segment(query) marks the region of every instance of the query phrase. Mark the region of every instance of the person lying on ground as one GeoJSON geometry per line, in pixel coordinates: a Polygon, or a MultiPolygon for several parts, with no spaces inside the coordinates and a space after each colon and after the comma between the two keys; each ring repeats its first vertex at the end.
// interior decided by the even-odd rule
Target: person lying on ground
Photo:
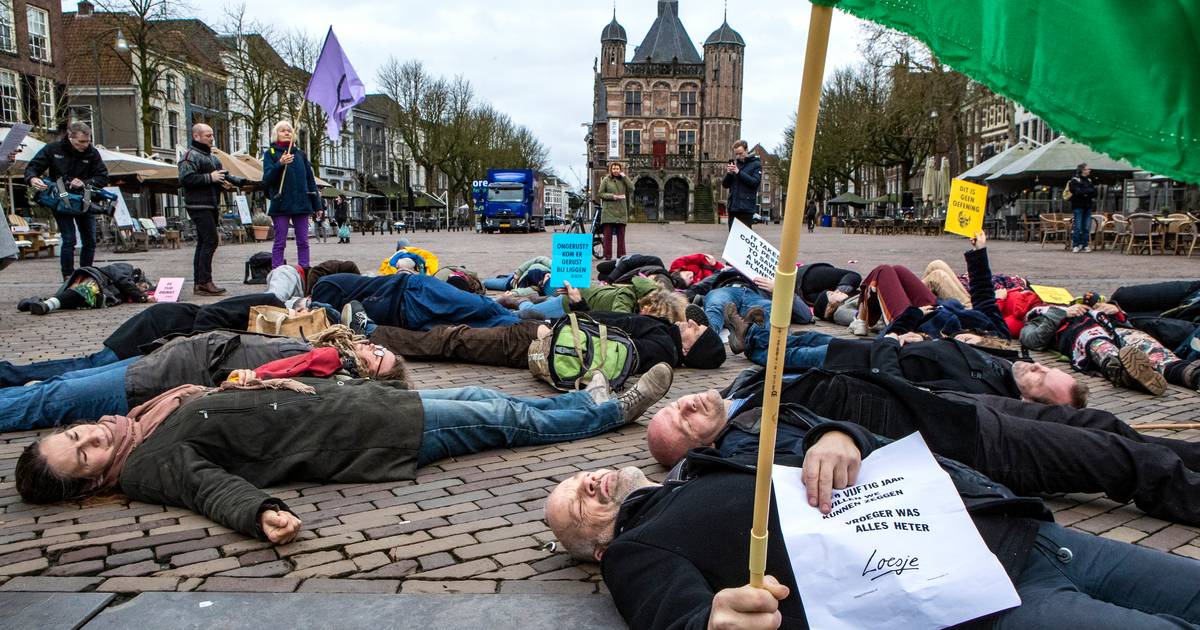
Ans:
{"type": "MultiPolygon", "coordinates": [[[[743,315],[751,309],[760,308],[769,315],[774,289],[774,280],[758,276],[752,280],[735,269],[728,268],[689,288],[689,294],[694,296],[694,302],[701,301],[709,327],[718,333],[727,327],[727,319],[734,315],[743,315]]],[[[791,324],[813,324],[813,312],[800,294],[802,288],[798,283],[796,292],[792,297],[791,324]]],[[[743,352],[741,340],[730,335],[730,351],[735,354],[743,352]]]]}
{"type": "Polygon", "coordinates": [[[155,286],[143,275],[142,270],[126,263],[114,263],[103,267],[85,266],[74,270],[51,298],[32,297],[21,300],[18,305],[18,311],[27,311],[34,315],[46,315],[58,309],[89,309],[109,307],[124,303],[137,303],[152,302],[153,298],[146,294],[155,286]]]}
{"type": "Polygon", "coordinates": [[[1195,391],[1200,385],[1200,360],[1182,360],[1151,335],[1130,325],[1125,314],[1117,304],[1110,302],[1099,302],[1092,305],[1076,304],[1065,308],[1045,306],[1032,309],[1021,335],[1021,344],[1030,349],[1052,349],[1069,358],[1073,368],[1081,372],[1099,374],[1117,386],[1145,391],[1157,396],[1165,393],[1168,382],[1195,391]]]}
{"type": "MultiPolygon", "coordinates": [[[[596,267],[598,280],[603,283],[610,284],[627,284],[636,276],[670,275],[661,258],[652,255],[640,254],[627,254],[614,260],[605,260],[597,263],[596,267]]],[[[670,279],[674,287],[674,278],[670,279]]]]}
{"type": "Polygon", "coordinates": [[[258,293],[225,298],[215,303],[204,305],[177,302],[153,304],[123,322],[104,342],[101,350],[83,357],[51,360],[24,365],[14,365],[7,361],[0,361],[0,387],[18,386],[33,381],[42,381],[70,372],[99,367],[142,355],[143,347],[159,339],[179,335],[187,335],[221,329],[246,330],[248,325],[248,315],[250,307],[259,305],[283,307],[283,303],[270,293],[258,293]]]}
{"type": "Polygon", "coordinates": [[[852,270],[838,268],[828,263],[819,262],[802,265],[797,269],[797,291],[807,304],[811,305],[813,313],[817,318],[829,321],[833,321],[835,311],[851,297],[857,295],[862,279],[861,275],[852,270]]]}
{"type": "Polygon", "coordinates": [[[513,291],[522,296],[547,294],[543,292],[548,285],[551,266],[551,259],[546,256],[537,256],[522,263],[511,274],[483,279],[483,285],[487,290],[498,291],[513,291]]]}
{"type": "MultiPolygon", "coordinates": [[[[1014,398],[1054,405],[1070,405],[1080,409],[1086,406],[1088,387],[1066,372],[1029,361],[1010,361],[979,349],[959,339],[927,339],[916,333],[889,333],[873,340],[839,339],[823,333],[807,331],[788,335],[784,356],[785,370],[796,370],[818,368],[833,372],[867,371],[887,374],[922,386],[1014,398]]],[[[770,332],[760,311],[750,314],[745,331],[745,357],[757,365],[766,365],[770,332]]],[[[967,341],[981,341],[968,333],[958,336],[967,341]]]]}
{"type": "Polygon", "coordinates": [[[380,325],[396,326],[416,330],[426,330],[438,324],[466,324],[473,327],[486,327],[510,325],[519,321],[518,316],[494,301],[483,296],[462,291],[432,276],[420,275],[402,269],[393,275],[370,277],[349,274],[334,274],[326,276],[316,283],[311,296],[313,301],[328,305],[339,311],[352,301],[361,302],[371,320],[380,325]]]}
{"type": "Polygon", "coordinates": [[[492,448],[547,444],[594,436],[633,422],[669,391],[672,371],[663,364],[648,371],[636,384],[617,396],[602,377],[594,378],[586,390],[548,398],[520,398],[480,387],[416,391],[405,388],[402,383],[371,380],[289,379],[259,380],[262,375],[239,373],[237,382],[220,387],[184,386],[172,389],[123,415],[109,416],[94,424],[71,426],[28,445],[18,459],[15,472],[17,490],[27,503],[44,503],[74,499],[105,490],[120,490],[133,500],[185,507],[243,534],[281,544],[293,540],[302,523],[285,503],[260,489],[288,482],[375,483],[414,479],[417,466],[492,448]],[[261,384],[270,387],[264,391],[241,390],[261,384]]]}
{"type": "Polygon", "coordinates": [[[334,326],[313,336],[314,341],[221,330],[164,340],[146,354],[96,368],[67,373],[33,385],[0,389],[0,431],[26,430],[64,424],[75,421],[91,421],[106,415],[120,415],[173,387],[186,384],[216,386],[234,369],[257,369],[275,376],[280,369],[287,375],[329,376],[338,373],[383,380],[408,380],[404,361],[393,353],[354,335],[345,326],[334,326]]]}
{"type": "MultiPolygon", "coordinates": [[[[546,500],[545,521],[568,552],[577,559],[599,561],[603,579],[626,623],[635,628],[807,628],[804,604],[795,588],[793,555],[780,528],[779,502],[771,503],[764,590],[745,586],[749,525],[753,514],[756,454],[694,450],[663,486],[650,482],[638,467],[580,472],[560,483],[546,500]]],[[[1022,604],[984,619],[999,628],[1144,627],[1171,619],[1200,624],[1200,601],[1193,585],[1200,577],[1200,562],[1071,530],[1058,525],[1040,500],[1019,495],[966,466],[939,457],[982,538],[1012,580],[1022,604]]],[[[803,468],[810,505],[829,515],[832,491],[855,483],[861,460],[882,444],[880,437],[863,438],[861,429],[834,422],[823,422],[775,448],[776,464],[803,468]]]]}
{"type": "Polygon", "coordinates": [[[663,318],[673,322],[683,321],[687,316],[688,305],[685,297],[672,289],[663,275],[652,278],[638,276],[632,278],[629,284],[598,285],[582,289],[571,286],[569,282],[564,282],[564,287],[556,290],[558,295],[543,300],[535,296],[528,298],[518,298],[514,301],[506,301],[504,296],[497,298],[497,302],[516,309],[521,319],[554,320],[568,313],[600,311],[622,313],[636,313],[663,318]]]}
{"type": "Polygon", "coordinates": [[[672,261],[668,270],[677,288],[686,288],[709,277],[725,268],[724,264],[713,256],[708,254],[697,253],[679,257],[672,261]]]}
{"type": "Polygon", "coordinates": [[[1200,279],[1189,281],[1172,281],[1126,286],[1117,289],[1112,295],[1110,301],[1120,304],[1125,311],[1132,316],[1153,316],[1179,319],[1200,324],[1200,279]]]}
{"type": "MultiPolygon", "coordinates": [[[[1109,412],[1030,402],[984,394],[929,390],[886,375],[868,373],[835,373],[815,370],[785,376],[781,397],[778,445],[802,441],[803,433],[829,418],[893,440],[918,431],[935,454],[956,460],[1021,493],[1102,492],[1117,502],[1133,501],[1145,512],[1156,517],[1190,525],[1200,524],[1200,443],[1142,435],[1109,412]]],[[[757,368],[744,371],[730,386],[719,392],[713,389],[679,398],[656,413],[647,427],[647,444],[653,457],[668,469],[681,461],[690,449],[715,445],[726,451],[734,438],[746,444],[733,450],[755,450],[763,397],[763,370],[757,368]]]]}
{"type": "Polygon", "coordinates": [[[396,252],[390,257],[381,262],[377,275],[388,275],[396,273],[401,268],[400,261],[407,260],[411,262],[405,264],[417,274],[434,275],[440,270],[440,263],[438,257],[430,251],[409,245],[407,239],[400,239],[396,245],[396,252]]]}
{"type": "MultiPolygon", "coordinates": [[[[444,360],[524,369],[529,367],[530,346],[535,340],[549,336],[555,324],[526,320],[513,325],[488,328],[472,328],[466,325],[438,326],[424,332],[412,331],[396,327],[381,326],[363,329],[367,338],[411,360],[444,360]]],[[[672,323],[662,318],[632,314],[589,311],[586,316],[600,323],[619,328],[630,336],[636,351],[636,361],[632,373],[639,374],[659,363],[702,369],[717,369],[725,360],[724,345],[719,336],[702,324],[689,320],[672,323]]]]}
{"type": "Polygon", "coordinates": [[[433,274],[434,277],[447,283],[454,287],[466,292],[484,295],[486,291],[477,273],[462,265],[445,265],[439,267],[437,272],[433,274]]]}

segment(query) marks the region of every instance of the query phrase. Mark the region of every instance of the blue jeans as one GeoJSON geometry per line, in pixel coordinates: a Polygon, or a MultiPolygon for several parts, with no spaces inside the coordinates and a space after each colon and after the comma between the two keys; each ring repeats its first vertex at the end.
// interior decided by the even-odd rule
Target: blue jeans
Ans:
{"type": "Polygon", "coordinates": [[[1088,208],[1075,208],[1073,211],[1072,246],[1081,248],[1089,245],[1092,209],[1088,208]]]}
{"type": "Polygon", "coordinates": [[[586,391],[573,392],[549,398],[518,398],[493,390],[473,386],[443,390],[423,390],[419,392],[424,410],[425,426],[418,461],[421,466],[444,458],[475,453],[494,448],[546,444],[585,438],[611,430],[625,424],[622,415],[615,401],[596,404],[586,391]]]}
{"type": "MultiPolygon", "coordinates": [[[[788,335],[784,358],[784,367],[788,370],[823,367],[829,344],[833,337],[827,334],[807,331],[788,335]]],[[[768,327],[755,324],[751,326],[747,332],[744,355],[753,363],[764,366],[767,364],[770,331],[768,327]]]]}
{"type": "MultiPolygon", "coordinates": [[[[510,325],[521,321],[517,315],[487,297],[465,292],[431,276],[413,276],[406,278],[400,305],[403,317],[403,327],[412,330],[425,331],[439,324],[465,324],[472,327],[485,328],[510,325]]],[[[392,324],[379,319],[368,312],[377,323],[387,325],[392,324]]]]}
{"type": "Polygon", "coordinates": [[[704,310],[709,322],[709,328],[719,333],[724,327],[724,310],[726,304],[733,302],[736,306],[739,314],[745,314],[748,310],[757,306],[763,307],[769,320],[771,300],[761,295],[757,290],[745,287],[735,286],[714,289],[705,296],[704,310]]]}
{"type": "Polygon", "coordinates": [[[994,627],[999,629],[1054,628],[1122,629],[1173,628],[1195,628],[1200,626],[1200,598],[1195,585],[1200,584],[1200,563],[1190,559],[1069,530],[1052,523],[1041,524],[1035,544],[1015,585],[1023,603],[1018,607],[1001,615],[994,627]]]}
{"type": "Polygon", "coordinates": [[[62,425],[80,421],[94,421],[105,415],[123,415],[129,411],[126,395],[125,376],[128,365],[139,358],[134,357],[108,365],[66,373],[34,385],[0,390],[0,431],[15,431],[62,425]]]}
{"type": "Polygon", "coordinates": [[[42,361],[25,365],[14,365],[7,361],[0,361],[0,387],[18,386],[31,381],[43,381],[69,372],[104,366],[117,362],[120,358],[110,349],[105,347],[99,351],[84,357],[58,359],[42,361]]]}
{"type": "Polygon", "coordinates": [[[508,274],[510,275],[491,278],[486,278],[481,281],[485,289],[496,291],[506,291],[510,289],[513,281],[513,274],[508,274]]]}
{"type": "Polygon", "coordinates": [[[53,215],[58,226],[60,234],[60,267],[64,279],[72,274],[75,268],[74,261],[75,246],[77,241],[77,233],[80,246],[80,267],[93,266],[95,247],[95,219],[93,214],[74,215],[54,212],[53,215]]]}
{"type": "Polygon", "coordinates": [[[518,306],[518,311],[524,311],[528,310],[540,314],[543,318],[552,320],[557,319],[565,315],[562,298],[556,296],[539,304],[535,304],[531,302],[523,302],[518,306]]]}

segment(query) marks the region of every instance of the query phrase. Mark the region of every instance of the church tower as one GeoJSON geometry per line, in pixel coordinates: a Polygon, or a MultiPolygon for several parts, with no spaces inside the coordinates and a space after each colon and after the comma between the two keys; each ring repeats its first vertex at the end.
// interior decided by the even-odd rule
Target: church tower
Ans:
{"type": "Polygon", "coordinates": [[[607,79],[620,78],[624,73],[627,40],[626,31],[617,21],[614,7],[613,19],[603,30],[601,40],[600,74],[602,78],[607,79]]]}
{"type": "Polygon", "coordinates": [[[703,102],[703,145],[702,149],[703,169],[706,176],[719,177],[724,174],[724,164],[730,159],[733,143],[740,138],[743,80],[743,67],[745,42],[741,35],[731,28],[727,20],[704,41],[705,88],[703,102]]]}

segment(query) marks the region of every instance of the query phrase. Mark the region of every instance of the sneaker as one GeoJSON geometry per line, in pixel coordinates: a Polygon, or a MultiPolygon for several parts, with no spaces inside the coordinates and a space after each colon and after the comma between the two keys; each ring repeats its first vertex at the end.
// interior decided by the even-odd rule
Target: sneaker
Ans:
{"type": "Polygon", "coordinates": [[[868,328],[866,322],[860,319],[856,318],[851,323],[848,328],[851,333],[857,336],[867,336],[868,332],[868,328]]]}
{"type": "Polygon", "coordinates": [[[633,422],[642,416],[648,408],[660,400],[668,393],[673,381],[673,370],[666,362],[654,365],[651,369],[644,373],[635,385],[619,395],[616,400],[626,423],[633,422]]]}
{"type": "Polygon", "coordinates": [[[34,315],[40,315],[38,316],[47,315],[50,311],[49,306],[43,301],[37,301],[29,304],[29,312],[34,315]]]}
{"type": "Polygon", "coordinates": [[[745,336],[747,328],[746,323],[738,313],[736,305],[732,302],[726,304],[724,308],[725,326],[730,332],[728,341],[731,354],[741,354],[745,348],[745,336]]]}
{"type": "Polygon", "coordinates": [[[592,375],[591,379],[584,389],[596,404],[600,404],[608,401],[612,399],[612,391],[606,376],[601,372],[597,372],[592,375]]]}
{"type": "Polygon", "coordinates": [[[375,327],[373,320],[368,316],[361,302],[355,300],[346,304],[342,310],[342,323],[346,325],[356,334],[362,336],[368,336],[374,331],[375,327]]]}
{"type": "Polygon", "coordinates": [[[1091,247],[1089,246],[1084,246],[1081,251],[1084,253],[1089,253],[1093,251],[1091,247]]]}
{"type": "Polygon", "coordinates": [[[696,323],[707,327],[711,327],[709,320],[706,315],[702,306],[694,304],[688,304],[685,310],[685,318],[696,323]]]}
{"type": "Polygon", "coordinates": [[[1120,377],[1120,384],[1126,387],[1142,389],[1156,396],[1163,394],[1167,385],[1165,377],[1154,369],[1150,360],[1146,353],[1137,347],[1125,346],[1118,352],[1118,360],[1122,370],[1120,377]]]}
{"type": "Polygon", "coordinates": [[[1081,249],[1079,246],[1074,246],[1071,251],[1073,252],[1071,253],[1080,253],[1081,249]]]}

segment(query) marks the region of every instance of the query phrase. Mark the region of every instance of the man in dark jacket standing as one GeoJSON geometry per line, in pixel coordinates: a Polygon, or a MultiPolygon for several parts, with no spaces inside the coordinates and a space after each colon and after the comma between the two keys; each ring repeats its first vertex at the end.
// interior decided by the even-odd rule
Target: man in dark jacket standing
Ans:
{"type": "MultiPolygon", "coordinates": [[[[44,146],[30,162],[24,173],[25,182],[41,192],[49,186],[40,176],[48,171],[49,182],[57,185],[60,181],[59,194],[69,191],[81,192],[85,187],[102,188],[108,185],[108,172],[98,151],[91,143],[91,129],[86,123],[74,122],[67,129],[67,138],[44,146]]],[[[77,215],[53,212],[60,234],[60,265],[63,278],[68,278],[74,270],[74,250],[77,232],[80,244],[80,267],[87,267],[93,265],[95,246],[95,221],[93,215],[86,212],[77,215]]]]}
{"type": "Polygon", "coordinates": [[[212,154],[214,135],[212,128],[206,124],[198,123],[192,127],[192,141],[190,147],[178,164],[180,186],[186,209],[196,228],[197,241],[193,264],[193,290],[195,295],[221,295],[227,291],[214,285],[212,277],[212,260],[219,241],[217,227],[219,223],[219,211],[222,192],[230,186],[241,186],[247,182],[244,178],[230,175],[223,167],[218,157],[212,154]]]}
{"type": "Polygon", "coordinates": [[[729,161],[721,186],[730,189],[726,206],[729,230],[735,220],[740,220],[750,228],[753,224],[753,218],[758,208],[758,193],[761,180],[761,162],[757,156],[749,154],[748,143],[744,140],[738,140],[733,146],[734,159],[729,161]]]}
{"type": "MultiPolygon", "coordinates": [[[[600,561],[604,581],[624,619],[635,628],[808,628],[803,600],[795,588],[795,571],[808,569],[794,563],[781,530],[778,501],[771,504],[764,590],[746,587],[750,525],[755,493],[754,453],[694,451],[663,485],[651,483],[638,467],[578,473],[559,484],[546,501],[546,520],[567,551],[579,559],[600,561]]],[[[1200,563],[1153,550],[1068,530],[1056,524],[1039,499],[1021,497],[961,463],[938,460],[953,482],[980,536],[1004,568],[1021,598],[1021,606],[984,618],[1003,628],[1143,627],[1172,618],[1200,623],[1200,604],[1193,585],[1200,576],[1200,563]]],[[[776,448],[778,464],[804,468],[804,479],[820,479],[807,488],[809,503],[829,515],[832,488],[853,485],[861,459],[883,443],[880,439],[840,423],[823,421],[776,448]]]]}
{"type": "Polygon", "coordinates": [[[1069,201],[1073,212],[1072,237],[1072,253],[1091,252],[1089,243],[1091,223],[1091,217],[1095,204],[1097,189],[1090,177],[1091,170],[1086,163],[1078,164],[1076,173],[1067,184],[1067,188],[1070,193],[1069,201]]]}

